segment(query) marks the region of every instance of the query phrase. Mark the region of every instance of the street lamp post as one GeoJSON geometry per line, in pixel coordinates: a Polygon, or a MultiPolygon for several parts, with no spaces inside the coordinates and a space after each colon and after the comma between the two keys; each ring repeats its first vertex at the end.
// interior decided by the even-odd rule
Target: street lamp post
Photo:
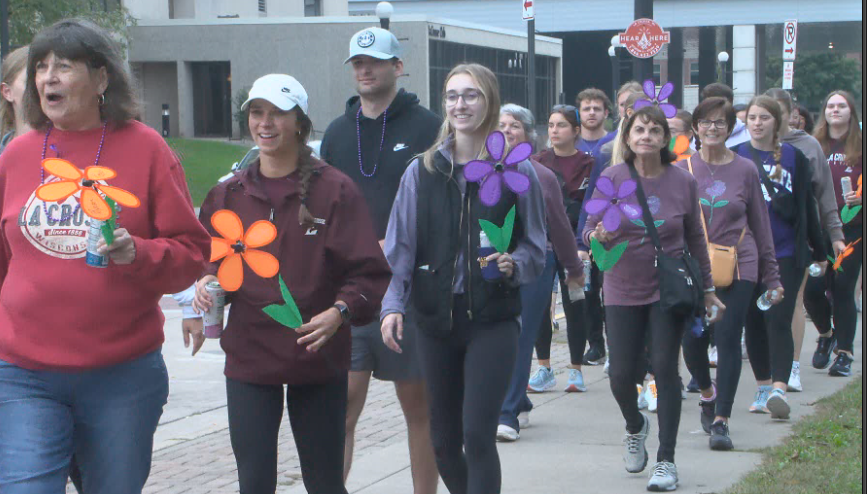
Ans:
{"type": "Polygon", "coordinates": [[[729,60],[729,54],[725,51],[718,53],[717,58],[719,65],[718,81],[723,84],[727,83],[726,82],[726,64],[729,60]]]}
{"type": "Polygon", "coordinates": [[[384,1],[378,3],[375,9],[375,14],[380,20],[380,24],[382,28],[388,30],[390,25],[390,19],[394,11],[393,5],[389,2],[384,1]]]}
{"type": "Polygon", "coordinates": [[[620,42],[619,35],[614,35],[611,40],[611,45],[608,49],[608,53],[611,60],[612,68],[612,98],[616,100],[618,90],[620,83],[620,61],[616,49],[622,46],[620,42]]]}

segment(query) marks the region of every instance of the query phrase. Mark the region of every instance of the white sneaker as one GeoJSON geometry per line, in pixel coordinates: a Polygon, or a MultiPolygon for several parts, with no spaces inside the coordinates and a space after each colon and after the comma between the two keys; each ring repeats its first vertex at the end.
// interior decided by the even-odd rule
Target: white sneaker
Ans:
{"type": "Polygon", "coordinates": [[[498,425],[496,439],[501,442],[514,442],[518,440],[520,436],[518,432],[511,427],[504,425],[498,425]]]}
{"type": "Polygon", "coordinates": [[[790,392],[802,392],[803,389],[800,377],[800,362],[793,362],[791,373],[788,382],[787,390],[790,392]]]}
{"type": "Polygon", "coordinates": [[[647,408],[649,412],[653,413],[657,413],[658,403],[658,392],[657,387],[654,380],[648,382],[645,392],[645,400],[647,403],[647,408]]]}
{"type": "Polygon", "coordinates": [[[651,492],[667,492],[676,490],[678,482],[677,469],[673,463],[667,462],[658,462],[655,466],[650,480],[646,489],[651,492]]]}
{"type": "Polygon", "coordinates": [[[530,425],[529,412],[522,412],[517,415],[518,422],[520,429],[525,429],[529,427],[530,425]]]}
{"type": "Polygon", "coordinates": [[[610,360],[608,359],[607,358],[603,368],[603,373],[606,375],[610,374],[609,373],[610,364],[610,360]]]}
{"type": "Polygon", "coordinates": [[[636,385],[638,393],[638,410],[648,409],[648,403],[644,392],[644,388],[640,385],[636,385]]]}
{"type": "Polygon", "coordinates": [[[713,368],[717,367],[718,361],[718,354],[717,349],[715,346],[709,348],[708,353],[709,366],[713,368]]]}
{"type": "Polygon", "coordinates": [[[645,469],[648,462],[648,454],[646,450],[645,444],[650,431],[650,422],[647,416],[641,414],[644,421],[644,425],[641,431],[635,434],[626,433],[625,439],[626,449],[624,456],[624,460],[627,472],[632,473],[640,473],[645,469]]]}

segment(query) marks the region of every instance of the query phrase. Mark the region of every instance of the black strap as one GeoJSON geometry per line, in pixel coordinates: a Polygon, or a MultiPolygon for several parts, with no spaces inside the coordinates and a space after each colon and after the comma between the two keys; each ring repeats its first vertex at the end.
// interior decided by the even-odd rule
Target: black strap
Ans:
{"type": "Polygon", "coordinates": [[[762,181],[769,195],[773,195],[778,189],[771,180],[767,172],[764,168],[764,163],[757,154],[751,143],[744,143],[745,146],[748,146],[753,162],[757,167],[762,181]]]}
{"type": "Polygon", "coordinates": [[[639,177],[634,165],[627,164],[632,179],[636,182],[637,187],[636,192],[642,210],[645,226],[659,256],[664,253],[652,215],[650,211],[642,185],[639,177]]]}

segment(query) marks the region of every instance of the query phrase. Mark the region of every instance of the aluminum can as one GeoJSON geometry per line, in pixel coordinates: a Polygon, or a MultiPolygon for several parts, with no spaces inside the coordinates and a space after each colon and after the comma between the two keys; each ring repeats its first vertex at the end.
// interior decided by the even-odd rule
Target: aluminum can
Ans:
{"type": "Polygon", "coordinates": [[[88,219],[89,227],[86,243],[86,253],[85,257],[87,266],[103,268],[108,267],[109,261],[108,255],[101,255],[97,253],[97,245],[102,236],[102,226],[106,223],[102,220],[88,219]]]}
{"type": "Polygon", "coordinates": [[[845,199],[845,196],[853,191],[852,182],[851,178],[847,176],[841,178],[841,184],[842,194],[845,199]]]}
{"type": "Polygon", "coordinates": [[[206,284],[206,290],[208,294],[213,302],[211,308],[207,311],[203,313],[203,331],[205,337],[215,339],[221,337],[224,326],[224,312],[226,297],[225,291],[217,281],[213,281],[206,284]]]}

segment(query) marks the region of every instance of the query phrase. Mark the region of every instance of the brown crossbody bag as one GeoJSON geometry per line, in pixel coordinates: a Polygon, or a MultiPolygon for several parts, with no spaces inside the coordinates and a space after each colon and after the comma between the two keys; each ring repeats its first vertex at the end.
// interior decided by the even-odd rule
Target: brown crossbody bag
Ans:
{"type": "MultiPolygon", "coordinates": [[[[703,208],[699,204],[703,229],[707,244],[714,286],[718,288],[726,288],[730,286],[735,279],[736,272],[739,278],[737,248],[745,236],[746,228],[745,226],[735,247],[723,246],[709,242],[707,227],[704,215],[703,208]]],[[[694,175],[690,157],[687,162],[690,173],[694,175]]]]}

